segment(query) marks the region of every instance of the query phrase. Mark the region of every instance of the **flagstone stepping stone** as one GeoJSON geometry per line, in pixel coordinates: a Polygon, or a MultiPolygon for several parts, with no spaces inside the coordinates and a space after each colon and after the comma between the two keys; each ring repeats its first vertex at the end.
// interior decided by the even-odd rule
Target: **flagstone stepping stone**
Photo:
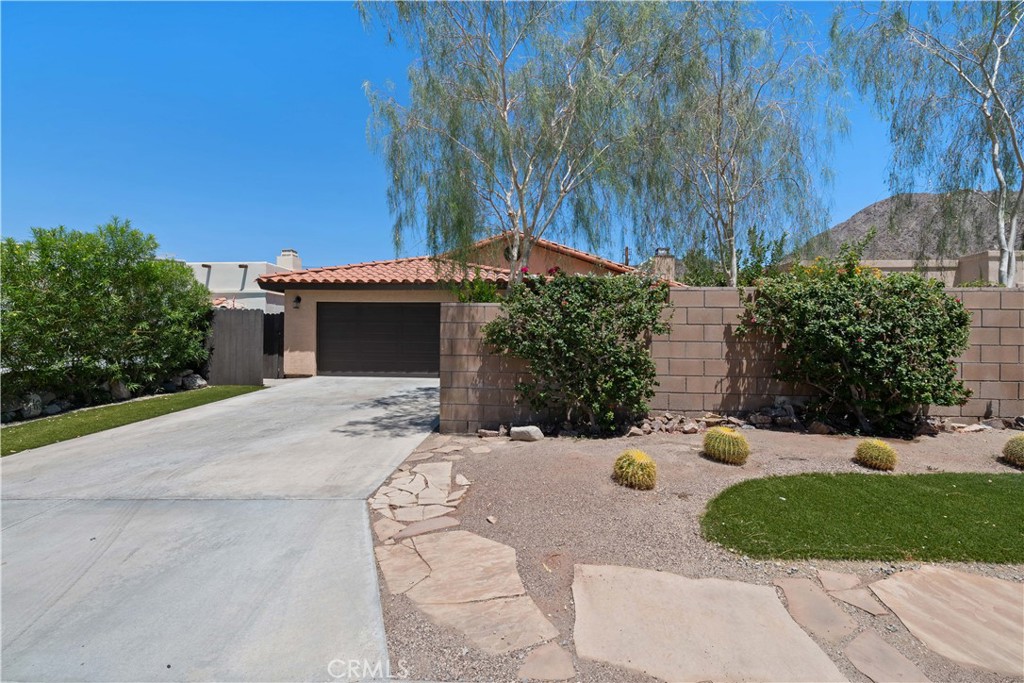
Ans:
{"type": "Polygon", "coordinates": [[[517,673],[517,678],[547,681],[558,681],[573,678],[575,673],[572,657],[568,652],[555,643],[549,643],[531,651],[517,673]]]}
{"type": "Polygon", "coordinates": [[[420,505],[443,505],[448,502],[448,492],[445,490],[441,490],[429,487],[419,493],[417,499],[420,505]]]}
{"type": "Polygon", "coordinates": [[[911,683],[926,683],[929,679],[919,670],[917,666],[887,643],[872,630],[865,630],[852,641],[844,650],[844,654],[857,669],[876,683],[904,682],[911,683]]]}
{"type": "Polygon", "coordinates": [[[459,526],[460,521],[451,517],[443,516],[412,523],[408,526],[398,530],[393,537],[397,541],[448,528],[459,526]]]}
{"type": "Polygon", "coordinates": [[[819,579],[825,591],[835,591],[855,588],[861,583],[859,577],[854,574],[834,572],[826,570],[818,570],[817,573],[819,579]]]}
{"type": "Polygon", "coordinates": [[[418,505],[414,505],[409,507],[403,507],[392,511],[392,518],[401,522],[416,522],[424,520],[424,508],[418,505]]]}
{"type": "Polygon", "coordinates": [[[393,594],[400,594],[404,593],[428,577],[430,573],[430,568],[411,545],[406,545],[409,541],[392,545],[375,547],[375,554],[389,591],[393,594]]]}
{"type": "Polygon", "coordinates": [[[829,682],[846,680],[826,654],[792,619],[778,598],[774,588],[712,578],[692,579],[670,573],[614,566],[576,565],[572,590],[576,610],[574,637],[577,655],[634,670],[668,681],[802,681],[829,682]]]}
{"type": "Polygon", "coordinates": [[[952,660],[1010,676],[1021,676],[1024,665],[1024,587],[1014,582],[970,574],[936,566],[924,566],[916,570],[901,572],[869,586],[875,595],[898,616],[909,631],[933,651],[952,660]]]}
{"type": "Polygon", "coordinates": [[[454,455],[449,455],[443,456],[443,459],[447,461],[453,461],[451,462],[462,460],[464,459],[464,456],[456,454],[454,455]]]}
{"type": "Polygon", "coordinates": [[[428,463],[424,463],[413,468],[413,471],[424,476],[429,487],[443,490],[446,492],[450,490],[451,482],[452,462],[447,462],[428,463]]]}
{"type": "Polygon", "coordinates": [[[423,476],[417,475],[410,482],[396,485],[395,488],[412,494],[414,495],[419,493],[428,485],[426,480],[423,476]]]}
{"type": "Polygon", "coordinates": [[[403,524],[385,517],[380,519],[373,523],[373,530],[379,541],[384,541],[395,536],[399,532],[406,528],[403,524]]]}
{"type": "Polygon", "coordinates": [[[452,507],[447,505],[428,505],[419,507],[422,511],[422,519],[429,519],[446,515],[452,512],[452,507]]]}
{"type": "MultiPolygon", "coordinates": [[[[557,629],[546,619],[530,597],[524,596],[494,599],[477,602],[446,604],[418,604],[419,608],[434,622],[460,631],[477,647],[489,654],[496,655],[503,654],[541,643],[558,635],[557,629]]],[[[449,532],[424,538],[447,536],[457,532],[449,532]]]]}
{"type": "Polygon", "coordinates": [[[492,449],[486,446],[478,446],[470,449],[472,453],[477,454],[486,454],[492,452],[492,449]]]}
{"type": "Polygon", "coordinates": [[[463,450],[463,446],[456,444],[451,444],[439,448],[435,448],[433,452],[438,453],[447,454],[463,450]]]}
{"type": "Polygon", "coordinates": [[[831,596],[844,602],[876,616],[888,614],[888,610],[877,601],[866,588],[855,588],[853,589],[830,591],[831,596]]]}
{"type": "Polygon", "coordinates": [[[523,595],[525,590],[517,571],[515,550],[508,546],[482,537],[467,531],[452,531],[445,533],[419,537],[411,541],[422,559],[430,567],[430,576],[409,593],[409,597],[421,605],[455,603],[489,600],[493,598],[523,595]]]}
{"type": "Polygon", "coordinates": [[[463,487],[456,490],[449,495],[447,499],[447,504],[456,504],[461,501],[462,498],[468,489],[467,487],[463,487]]]}
{"type": "Polygon", "coordinates": [[[404,491],[400,491],[391,494],[386,497],[387,502],[391,505],[397,507],[415,505],[417,504],[417,496],[411,493],[404,491]]]}
{"type": "Polygon", "coordinates": [[[856,631],[857,625],[853,619],[835,604],[821,588],[808,578],[781,578],[774,581],[775,585],[783,589],[786,597],[790,614],[801,626],[822,639],[835,643],[856,631]]]}
{"type": "Polygon", "coordinates": [[[465,487],[470,485],[471,481],[462,474],[456,474],[455,481],[456,485],[465,487]]]}
{"type": "Polygon", "coordinates": [[[407,457],[404,461],[408,463],[417,462],[429,459],[433,457],[435,453],[427,452],[422,452],[418,453],[414,453],[407,457]]]}

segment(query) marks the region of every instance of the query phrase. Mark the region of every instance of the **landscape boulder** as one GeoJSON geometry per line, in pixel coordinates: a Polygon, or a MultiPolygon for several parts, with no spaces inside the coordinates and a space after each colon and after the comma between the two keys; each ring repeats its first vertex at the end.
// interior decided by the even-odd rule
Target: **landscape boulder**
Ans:
{"type": "Polygon", "coordinates": [[[192,390],[202,388],[207,386],[207,381],[200,376],[193,373],[182,378],[182,387],[186,390],[192,390]]]}
{"type": "Polygon", "coordinates": [[[109,384],[109,388],[111,395],[114,400],[121,401],[126,400],[131,398],[131,393],[124,383],[118,380],[112,380],[109,384]]]}
{"type": "Polygon", "coordinates": [[[29,419],[37,417],[42,413],[43,405],[40,395],[35,393],[28,393],[24,398],[22,403],[21,414],[24,419],[29,419]]]}
{"type": "Polygon", "coordinates": [[[512,427],[510,431],[510,438],[514,441],[526,441],[530,442],[542,440],[545,437],[539,427],[531,425],[520,427],[512,427]]]}

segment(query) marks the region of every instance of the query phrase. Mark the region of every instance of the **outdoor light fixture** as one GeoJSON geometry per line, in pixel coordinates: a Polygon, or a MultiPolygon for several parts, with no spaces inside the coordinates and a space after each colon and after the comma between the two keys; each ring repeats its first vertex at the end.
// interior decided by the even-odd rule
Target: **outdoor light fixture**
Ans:
{"type": "Polygon", "coordinates": [[[301,296],[296,296],[294,297],[293,302],[293,308],[295,309],[300,309],[301,299],[302,301],[301,296]]]}

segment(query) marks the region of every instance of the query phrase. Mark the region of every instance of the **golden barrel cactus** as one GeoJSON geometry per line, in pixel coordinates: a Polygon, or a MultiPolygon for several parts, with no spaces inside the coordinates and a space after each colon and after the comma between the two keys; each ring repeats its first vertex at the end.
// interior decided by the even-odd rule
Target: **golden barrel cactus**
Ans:
{"type": "Polygon", "coordinates": [[[1002,449],[1002,459],[1006,463],[1019,468],[1024,468],[1024,434],[1020,434],[1009,439],[1002,449]]]}
{"type": "Polygon", "coordinates": [[[897,463],[897,453],[891,446],[877,439],[867,439],[858,444],[855,452],[854,461],[862,466],[877,470],[890,471],[894,469],[897,463]]]}
{"type": "Polygon", "coordinates": [[[739,466],[745,464],[750,454],[750,447],[745,437],[732,428],[719,426],[709,429],[705,435],[703,445],[703,451],[706,456],[719,462],[739,466]]]}
{"type": "Polygon", "coordinates": [[[656,481],[656,465],[652,458],[642,451],[635,449],[627,449],[615,461],[613,472],[613,478],[617,483],[634,489],[649,490],[654,488],[656,481]]]}

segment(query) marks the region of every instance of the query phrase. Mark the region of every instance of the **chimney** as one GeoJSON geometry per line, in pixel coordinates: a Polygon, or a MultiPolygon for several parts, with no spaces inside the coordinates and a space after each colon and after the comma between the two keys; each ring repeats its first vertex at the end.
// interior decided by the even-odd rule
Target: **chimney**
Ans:
{"type": "Polygon", "coordinates": [[[675,280],[676,274],[676,263],[675,258],[668,247],[657,247],[652,260],[652,273],[656,278],[670,281],[675,280]]]}
{"type": "Polygon", "coordinates": [[[276,260],[276,265],[293,271],[302,270],[302,262],[297,251],[293,249],[283,249],[276,260]]]}

